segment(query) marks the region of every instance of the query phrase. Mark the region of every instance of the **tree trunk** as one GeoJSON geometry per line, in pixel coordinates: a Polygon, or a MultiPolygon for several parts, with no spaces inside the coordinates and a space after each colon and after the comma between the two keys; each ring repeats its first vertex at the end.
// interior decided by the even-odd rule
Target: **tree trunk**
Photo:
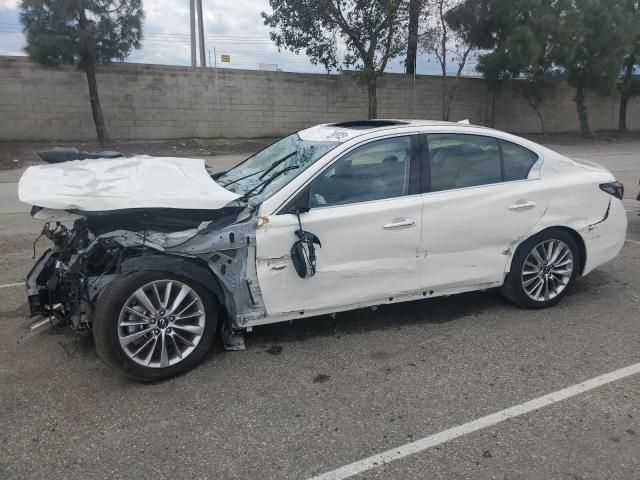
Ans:
{"type": "Polygon", "coordinates": [[[627,108],[629,97],[623,93],[620,98],[619,117],[619,126],[618,128],[620,132],[627,132],[626,116],[627,118],[627,108]]]}
{"type": "Polygon", "coordinates": [[[486,105],[485,114],[485,125],[491,128],[495,128],[495,114],[496,96],[496,92],[497,88],[493,85],[489,85],[487,91],[486,105]]]}
{"type": "Polygon", "coordinates": [[[630,94],[632,89],[631,86],[632,79],[638,56],[634,53],[626,58],[625,61],[624,73],[621,82],[618,86],[620,93],[619,122],[618,128],[620,132],[627,132],[627,126],[626,122],[628,102],[631,96],[630,94]]]}
{"type": "Polygon", "coordinates": [[[368,118],[373,119],[377,118],[377,79],[375,75],[371,74],[367,80],[368,98],[368,118]]]}
{"type": "Polygon", "coordinates": [[[534,111],[539,121],[542,133],[545,139],[549,138],[548,137],[544,120],[543,116],[540,110],[538,101],[533,98],[528,94],[524,94],[525,98],[531,107],[534,111]]]}
{"type": "Polygon", "coordinates": [[[96,71],[95,40],[93,35],[89,31],[84,2],[80,2],[79,23],[81,43],[80,51],[81,61],[81,65],[85,70],[88,83],[90,102],[99,145],[103,147],[108,143],[108,137],[99,98],[96,77],[96,71]]]}
{"type": "Polygon", "coordinates": [[[415,74],[417,54],[418,30],[421,5],[421,0],[409,0],[409,21],[408,30],[407,53],[405,64],[405,70],[406,74],[415,74]]]}
{"type": "Polygon", "coordinates": [[[100,103],[95,72],[95,62],[90,66],[86,66],[86,74],[88,83],[91,107],[98,140],[101,147],[104,147],[108,142],[108,136],[100,103]]]}
{"type": "Polygon", "coordinates": [[[576,90],[576,94],[574,100],[576,103],[577,111],[579,119],[581,131],[581,135],[585,138],[589,138],[592,136],[589,125],[588,120],[588,115],[585,102],[585,97],[584,92],[582,86],[578,86],[576,90]]]}
{"type": "Polygon", "coordinates": [[[447,121],[449,120],[449,106],[448,108],[449,100],[449,94],[447,86],[447,80],[446,71],[443,71],[442,78],[442,120],[447,121]]]}
{"type": "Polygon", "coordinates": [[[532,107],[538,118],[544,138],[548,138],[548,134],[546,128],[543,116],[539,109],[538,105],[533,105],[532,107]]]}

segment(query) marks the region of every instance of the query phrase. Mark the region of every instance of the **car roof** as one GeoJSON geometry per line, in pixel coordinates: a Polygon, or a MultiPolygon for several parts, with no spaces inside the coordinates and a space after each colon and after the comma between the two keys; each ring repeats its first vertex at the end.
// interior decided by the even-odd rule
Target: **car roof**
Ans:
{"type": "Polygon", "coordinates": [[[489,130],[494,130],[484,126],[472,125],[466,120],[459,122],[454,122],[431,120],[409,119],[374,119],[370,120],[362,120],[320,124],[297,132],[302,140],[317,141],[345,142],[353,138],[363,135],[376,132],[384,132],[395,129],[411,127],[451,127],[463,129],[471,127],[489,130]]]}

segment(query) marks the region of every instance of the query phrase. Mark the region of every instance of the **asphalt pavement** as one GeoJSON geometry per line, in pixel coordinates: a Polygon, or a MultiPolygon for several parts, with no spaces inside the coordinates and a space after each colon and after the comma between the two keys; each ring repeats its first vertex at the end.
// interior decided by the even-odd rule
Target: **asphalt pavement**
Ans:
{"type": "MultiPolygon", "coordinates": [[[[636,198],[640,176],[640,142],[626,142],[591,146],[557,146],[560,152],[606,164],[627,187],[624,203],[629,217],[628,240],[618,258],[579,280],[568,296],[554,309],[527,312],[511,305],[495,292],[473,293],[368,309],[256,328],[246,336],[246,352],[223,352],[217,345],[202,365],[183,376],[150,385],[133,383],[101,364],[91,343],[68,332],[50,332],[26,339],[26,308],[23,288],[5,285],[21,281],[32,264],[32,244],[42,225],[5,203],[14,182],[0,183],[0,326],[0,479],[172,479],[211,478],[234,479],[306,479],[402,446],[621,368],[640,363],[640,220],[636,198]]],[[[640,479],[640,375],[630,375],[588,391],[360,473],[358,479],[640,479]]],[[[37,252],[45,249],[45,240],[39,241],[37,252]]]]}

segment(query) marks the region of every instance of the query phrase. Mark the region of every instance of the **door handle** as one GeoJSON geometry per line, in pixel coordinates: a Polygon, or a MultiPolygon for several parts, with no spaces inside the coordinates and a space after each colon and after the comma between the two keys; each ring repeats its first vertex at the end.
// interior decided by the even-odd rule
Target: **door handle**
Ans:
{"type": "Polygon", "coordinates": [[[387,224],[383,226],[383,229],[387,230],[412,227],[416,225],[416,220],[409,218],[400,218],[398,219],[394,219],[392,223],[387,224]]]}
{"type": "Polygon", "coordinates": [[[509,210],[515,211],[516,210],[523,210],[532,208],[536,206],[536,202],[534,201],[524,201],[522,200],[517,202],[509,207],[509,210]]]}

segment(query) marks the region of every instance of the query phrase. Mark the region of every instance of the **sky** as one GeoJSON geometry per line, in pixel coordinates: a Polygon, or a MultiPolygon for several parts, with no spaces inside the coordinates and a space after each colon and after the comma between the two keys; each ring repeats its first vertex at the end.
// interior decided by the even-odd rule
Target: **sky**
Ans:
{"type": "MultiPolygon", "coordinates": [[[[263,23],[260,11],[271,11],[268,0],[203,0],[206,61],[211,54],[211,61],[223,54],[231,56],[231,62],[217,65],[229,68],[259,69],[259,63],[274,64],[284,71],[325,73],[324,67],[312,65],[304,53],[299,55],[286,51],[279,52],[269,38],[269,30],[263,23]]],[[[143,0],[145,15],[143,26],[143,49],[132,52],[126,61],[130,62],[175,65],[190,65],[189,0],[143,0]]],[[[25,44],[18,12],[18,0],[0,0],[0,55],[24,55],[23,49],[25,44]]],[[[417,74],[439,74],[439,67],[433,59],[426,55],[420,55],[417,64],[417,74]]],[[[404,69],[402,58],[391,60],[386,71],[402,73],[404,69]]],[[[473,74],[473,68],[469,67],[467,72],[473,74]]]]}

